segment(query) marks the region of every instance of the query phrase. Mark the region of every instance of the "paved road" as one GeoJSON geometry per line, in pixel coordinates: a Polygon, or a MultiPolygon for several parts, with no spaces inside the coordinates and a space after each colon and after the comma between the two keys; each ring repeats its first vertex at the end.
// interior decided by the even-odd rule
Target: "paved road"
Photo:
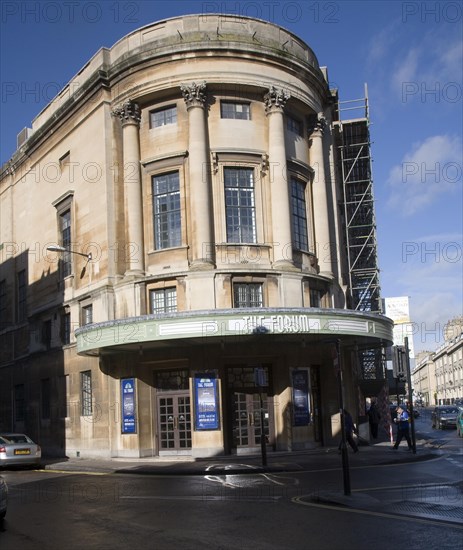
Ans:
{"type": "Polygon", "coordinates": [[[433,550],[460,547],[463,536],[462,494],[463,464],[462,442],[452,432],[430,431],[424,418],[417,433],[417,455],[407,452],[403,446],[395,453],[387,442],[361,448],[358,454],[349,454],[351,496],[343,495],[343,479],[340,458],[335,449],[323,449],[308,453],[277,454],[270,456],[267,471],[260,471],[260,457],[231,458],[190,462],[73,460],[49,465],[45,471],[5,471],[4,476],[10,485],[10,507],[0,535],[0,548],[4,550],[96,548],[116,550],[120,548],[191,549],[234,549],[281,550],[298,548],[319,550],[408,549],[433,550]]]}

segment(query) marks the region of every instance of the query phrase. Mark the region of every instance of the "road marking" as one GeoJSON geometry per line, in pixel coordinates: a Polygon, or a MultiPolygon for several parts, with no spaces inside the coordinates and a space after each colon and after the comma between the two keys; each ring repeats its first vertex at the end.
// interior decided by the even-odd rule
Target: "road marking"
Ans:
{"type": "Polygon", "coordinates": [[[204,495],[178,496],[163,496],[159,495],[139,496],[125,496],[123,495],[118,498],[122,499],[143,500],[181,500],[194,501],[215,500],[222,501],[226,500],[235,501],[239,500],[240,501],[260,502],[265,501],[270,502],[274,502],[281,499],[281,496],[270,496],[254,495],[256,496],[248,495],[249,496],[243,495],[236,496],[233,494],[228,496],[226,495],[216,495],[202,494],[204,495]]]}
{"type": "Polygon", "coordinates": [[[225,474],[224,478],[226,479],[222,479],[220,476],[216,475],[207,475],[203,477],[209,481],[216,482],[222,485],[223,486],[235,489],[240,487],[240,485],[236,485],[228,481],[227,478],[231,476],[225,474]]]}
{"type": "Polygon", "coordinates": [[[299,480],[290,477],[278,476],[274,474],[261,474],[264,478],[273,483],[277,485],[285,486],[289,483],[285,482],[278,481],[275,479],[273,479],[269,476],[275,475],[277,478],[285,480],[290,480],[293,485],[299,485],[299,480]]]}

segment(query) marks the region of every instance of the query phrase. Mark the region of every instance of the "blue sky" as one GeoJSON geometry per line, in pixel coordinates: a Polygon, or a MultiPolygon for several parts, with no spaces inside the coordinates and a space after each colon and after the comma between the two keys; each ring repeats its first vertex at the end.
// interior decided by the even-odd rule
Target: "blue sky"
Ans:
{"type": "Polygon", "coordinates": [[[463,314],[462,225],[463,196],[462,185],[462,40],[463,16],[461,2],[280,1],[276,0],[235,2],[157,1],[40,1],[23,2],[3,0],[1,4],[0,66],[1,94],[1,163],[7,162],[15,150],[16,136],[101,47],[109,47],[132,30],[158,20],[188,13],[232,13],[264,19],[288,28],[312,47],[322,66],[327,66],[332,87],[338,87],[342,101],[363,97],[365,82],[369,90],[373,166],[380,276],[383,297],[409,296],[416,352],[422,349],[434,350],[442,341],[442,331],[447,319],[463,314]]]}

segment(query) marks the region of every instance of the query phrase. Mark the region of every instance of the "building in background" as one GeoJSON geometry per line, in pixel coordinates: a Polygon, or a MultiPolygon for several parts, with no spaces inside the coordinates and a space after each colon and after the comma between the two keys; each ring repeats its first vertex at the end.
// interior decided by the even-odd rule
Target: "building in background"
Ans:
{"type": "Polygon", "coordinates": [[[435,352],[423,352],[418,354],[415,368],[412,376],[413,380],[414,396],[424,399],[424,405],[452,404],[463,401],[463,317],[458,317],[449,321],[444,328],[444,342],[435,352]]]}
{"type": "Polygon", "coordinates": [[[417,354],[416,358],[415,367],[412,373],[412,382],[414,393],[414,399],[416,403],[420,403],[424,406],[436,405],[436,382],[435,365],[433,359],[434,353],[429,351],[422,351],[417,354]]]}
{"type": "Polygon", "coordinates": [[[433,360],[435,364],[437,403],[440,404],[452,404],[459,400],[463,400],[463,317],[458,317],[448,322],[444,330],[445,342],[435,352],[433,356],[433,360]]]}
{"type": "Polygon", "coordinates": [[[345,404],[357,417],[364,413],[364,398],[384,391],[384,348],[392,343],[392,321],[380,314],[367,110],[355,119],[342,120],[342,106],[310,47],[289,31],[264,21],[238,16],[191,15],[155,23],[132,32],[109,49],[100,49],[21,135],[16,153],[2,169],[0,184],[0,348],[0,429],[26,431],[41,443],[45,453],[90,456],[210,455],[255,452],[263,440],[270,450],[295,450],[337,442],[340,435],[339,368],[343,369],[345,404]]]}

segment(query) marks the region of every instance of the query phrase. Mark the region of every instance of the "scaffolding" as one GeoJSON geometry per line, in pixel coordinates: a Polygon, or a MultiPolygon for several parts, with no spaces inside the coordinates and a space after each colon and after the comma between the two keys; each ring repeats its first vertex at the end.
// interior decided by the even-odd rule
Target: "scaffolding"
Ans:
{"type": "MultiPolygon", "coordinates": [[[[379,273],[377,258],[377,247],[370,145],[368,92],[365,84],[365,97],[361,99],[337,102],[337,119],[335,123],[339,129],[337,134],[340,169],[342,180],[345,224],[345,242],[347,250],[348,271],[350,295],[348,307],[357,311],[381,313],[382,305],[380,296],[379,273]]],[[[384,379],[384,349],[366,349],[359,351],[359,365],[362,378],[373,380],[384,379]]]]}

